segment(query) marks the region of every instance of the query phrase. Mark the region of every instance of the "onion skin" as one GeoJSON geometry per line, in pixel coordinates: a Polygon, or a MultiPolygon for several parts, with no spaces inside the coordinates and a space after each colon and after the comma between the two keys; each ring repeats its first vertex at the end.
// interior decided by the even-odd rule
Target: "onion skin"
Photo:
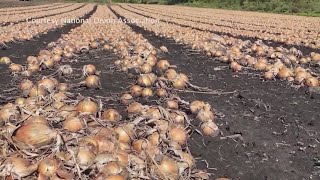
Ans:
{"type": "Polygon", "coordinates": [[[21,178],[26,177],[30,175],[36,171],[38,167],[39,166],[35,164],[33,165],[32,166],[31,162],[26,159],[15,157],[8,157],[3,163],[3,165],[5,165],[7,169],[7,171],[16,175],[21,178]]]}
{"type": "Polygon", "coordinates": [[[186,143],[187,139],[187,134],[185,130],[181,128],[177,127],[176,128],[172,128],[169,132],[169,137],[171,140],[176,142],[180,144],[180,145],[184,145],[186,143]]]}
{"type": "Polygon", "coordinates": [[[121,116],[118,111],[117,111],[114,109],[108,109],[104,111],[102,115],[102,119],[107,121],[116,122],[120,120],[121,120],[121,116]]]}
{"type": "Polygon", "coordinates": [[[24,125],[18,129],[13,137],[13,139],[19,142],[39,148],[39,147],[51,144],[54,139],[56,136],[56,132],[54,131],[48,126],[44,124],[36,124],[30,123],[32,124],[28,124],[24,125]]]}
{"type": "Polygon", "coordinates": [[[94,102],[89,99],[86,99],[82,101],[77,105],[77,111],[81,113],[86,114],[96,115],[98,111],[98,107],[97,103],[94,102]]]}
{"type": "Polygon", "coordinates": [[[159,167],[158,171],[156,171],[161,178],[164,178],[161,176],[165,175],[167,179],[174,180],[178,179],[179,175],[179,171],[177,162],[171,158],[167,156],[163,156],[163,157],[158,167],[159,167]],[[159,172],[160,171],[162,172],[159,172]]]}
{"type": "Polygon", "coordinates": [[[83,127],[83,124],[79,118],[75,117],[69,117],[71,118],[67,118],[63,123],[64,130],[65,129],[66,129],[71,132],[76,132],[80,131],[83,127]]]}
{"type": "Polygon", "coordinates": [[[101,86],[100,79],[98,76],[94,75],[92,75],[88,76],[85,80],[85,86],[88,88],[96,89],[100,87],[101,86]]]}
{"type": "Polygon", "coordinates": [[[59,167],[59,165],[58,161],[52,158],[46,158],[42,160],[41,160],[38,166],[38,172],[43,175],[49,177],[53,176],[55,174],[59,167]]]}

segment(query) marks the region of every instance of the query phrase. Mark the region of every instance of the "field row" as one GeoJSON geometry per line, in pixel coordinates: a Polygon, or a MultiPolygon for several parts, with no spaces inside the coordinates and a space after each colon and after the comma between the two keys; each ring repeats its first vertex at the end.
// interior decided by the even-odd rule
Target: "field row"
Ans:
{"type": "Polygon", "coordinates": [[[320,18],[303,18],[295,16],[276,15],[248,12],[241,12],[234,11],[212,10],[206,10],[194,8],[187,9],[186,7],[171,7],[144,5],[123,5],[125,8],[139,12],[143,12],[149,16],[157,16],[169,22],[179,23],[191,26],[222,33],[227,33],[233,36],[240,36],[258,38],[265,40],[270,40],[282,43],[297,45],[308,46],[316,49],[320,47],[320,32],[318,27],[320,24],[320,18]]]}
{"type": "Polygon", "coordinates": [[[26,15],[30,13],[34,13],[36,12],[49,10],[62,8],[69,5],[73,5],[71,4],[65,3],[55,3],[50,5],[42,6],[38,7],[38,6],[35,7],[33,6],[27,9],[19,10],[3,11],[2,12],[0,8],[0,17],[4,17],[9,15],[22,14],[26,14],[26,15]]]}
{"type": "MultiPolygon", "coordinates": [[[[16,41],[29,40],[35,37],[45,33],[51,30],[64,26],[67,22],[64,21],[64,19],[77,19],[92,11],[94,9],[94,5],[93,4],[83,5],[84,4],[79,5],[75,4],[71,9],[66,11],[62,11],[56,15],[55,15],[50,16],[50,22],[48,22],[48,18],[44,17],[39,19],[38,18],[36,22],[30,21],[22,22],[20,23],[2,27],[0,29],[1,34],[0,35],[0,42],[5,43],[16,41]]],[[[54,15],[55,14],[59,11],[55,11],[54,15]]]]}
{"type": "Polygon", "coordinates": [[[1,8],[0,11],[1,15],[3,13],[18,12],[28,11],[33,10],[31,11],[44,8],[48,8],[59,5],[63,4],[65,3],[54,3],[52,4],[47,4],[34,6],[20,7],[13,7],[5,8],[1,8]]]}
{"type": "Polygon", "coordinates": [[[198,30],[192,28],[164,22],[152,23],[141,23],[148,17],[138,14],[147,14],[156,19],[162,20],[162,16],[152,15],[148,13],[140,12],[134,13],[119,6],[113,6],[113,9],[118,13],[128,19],[132,19],[138,25],[151,31],[157,35],[161,35],[166,37],[175,39],[176,42],[188,44],[194,49],[202,50],[209,56],[215,57],[221,61],[230,63],[230,68],[237,72],[241,71],[247,67],[261,71],[262,71],[262,76],[267,80],[271,80],[275,78],[285,79],[298,85],[319,86],[319,75],[309,67],[320,63],[320,54],[318,53],[304,54],[299,50],[295,48],[288,49],[281,47],[272,47],[267,45],[260,41],[252,42],[248,40],[245,41],[227,36],[221,36],[204,31],[198,30]]]}

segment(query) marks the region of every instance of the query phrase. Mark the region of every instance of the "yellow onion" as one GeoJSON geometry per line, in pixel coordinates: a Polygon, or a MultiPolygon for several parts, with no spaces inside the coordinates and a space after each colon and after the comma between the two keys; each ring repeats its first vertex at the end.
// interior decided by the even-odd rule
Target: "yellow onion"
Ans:
{"type": "Polygon", "coordinates": [[[42,116],[36,115],[34,116],[33,116],[28,119],[23,123],[25,124],[29,124],[27,123],[32,124],[36,124],[34,123],[38,124],[41,124],[48,125],[48,122],[46,118],[42,116]]]}
{"type": "Polygon", "coordinates": [[[141,87],[137,85],[133,85],[132,87],[131,85],[130,91],[132,96],[134,97],[138,97],[142,95],[142,87],[141,87]]]}
{"type": "Polygon", "coordinates": [[[19,86],[22,91],[26,91],[31,89],[33,86],[33,85],[32,81],[31,81],[27,79],[26,80],[22,80],[22,81],[19,86]]]}
{"type": "Polygon", "coordinates": [[[43,63],[41,67],[47,68],[50,69],[54,67],[54,65],[55,61],[53,59],[49,59],[45,61],[43,61],[43,63]]]}
{"type": "Polygon", "coordinates": [[[79,163],[81,165],[90,165],[93,161],[95,157],[96,156],[94,152],[87,147],[80,147],[76,158],[78,164],[79,163]]]}
{"type": "Polygon", "coordinates": [[[149,64],[146,63],[144,64],[140,67],[140,72],[144,74],[147,74],[152,72],[152,66],[149,64]]]}
{"type": "Polygon", "coordinates": [[[57,88],[59,91],[64,92],[65,92],[69,89],[68,84],[64,83],[59,83],[58,87],[57,88]]]}
{"type": "Polygon", "coordinates": [[[64,122],[63,120],[63,128],[66,129],[71,132],[77,132],[83,128],[83,122],[77,117],[71,117],[67,118],[64,122]]]}
{"type": "Polygon", "coordinates": [[[274,78],[274,75],[272,71],[268,71],[266,72],[265,72],[263,77],[265,78],[263,79],[270,80],[274,78]]]}
{"type": "Polygon", "coordinates": [[[152,90],[150,89],[152,88],[144,88],[142,91],[142,97],[147,98],[147,97],[151,97],[153,94],[152,90]]]}
{"type": "Polygon", "coordinates": [[[186,84],[187,85],[185,80],[181,79],[177,79],[173,81],[173,86],[174,88],[182,90],[186,88],[186,84]]]}
{"type": "Polygon", "coordinates": [[[132,146],[133,150],[139,154],[147,148],[148,144],[146,140],[142,139],[138,139],[138,140],[133,141],[132,146]]]}
{"type": "Polygon", "coordinates": [[[167,132],[169,128],[169,122],[165,120],[159,120],[155,121],[156,128],[160,131],[159,132],[163,134],[167,132]]]}
{"type": "Polygon", "coordinates": [[[311,56],[311,60],[314,61],[320,61],[320,53],[312,53],[311,56]]]}
{"type": "Polygon", "coordinates": [[[203,134],[207,136],[212,136],[214,137],[218,135],[219,133],[220,132],[218,127],[215,123],[211,121],[206,121],[208,122],[203,122],[205,123],[201,124],[201,129],[203,134]]]}
{"type": "Polygon", "coordinates": [[[58,116],[64,119],[71,117],[75,117],[78,113],[77,108],[71,105],[65,105],[59,108],[58,116]]]}
{"type": "Polygon", "coordinates": [[[102,119],[107,121],[116,122],[120,120],[121,120],[121,116],[117,110],[113,109],[106,109],[102,114],[102,119]]]}
{"type": "Polygon", "coordinates": [[[0,60],[0,64],[7,64],[7,65],[11,63],[11,61],[9,57],[2,57],[0,60]]]}
{"type": "Polygon", "coordinates": [[[156,65],[157,61],[157,58],[153,55],[149,55],[146,61],[146,63],[147,63],[152,66],[152,67],[156,65]]]}
{"type": "Polygon", "coordinates": [[[186,162],[188,165],[188,167],[193,167],[195,165],[195,161],[192,155],[186,152],[180,151],[178,154],[180,155],[182,160],[186,162]]]}
{"type": "Polygon", "coordinates": [[[160,112],[159,109],[155,108],[150,108],[150,110],[149,108],[145,114],[145,116],[151,119],[160,119],[162,117],[160,112]]]}
{"type": "Polygon", "coordinates": [[[97,113],[99,108],[97,103],[93,101],[88,98],[89,99],[86,99],[80,102],[76,107],[78,112],[85,114],[97,115],[95,114],[97,113]]]}
{"type": "Polygon", "coordinates": [[[55,62],[60,62],[62,58],[61,59],[61,55],[55,54],[57,55],[53,55],[52,60],[55,62]]]}
{"type": "Polygon", "coordinates": [[[124,167],[126,167],[128,165],[129,161],[128,153],[125,151],[118,149],[115,155],[115,156],[118,160],[119,164],[124,167]]]}
{"type": "Polygon", "coordinates": [[[152,133],[152,134],[147,137],[149,138],[147,138],[149,143],[154,146],[158,146],[160,143],[160,136],[158,132],[156,132],[152,133]]]}
{"type": "Polygon", "coordinates": [[[121,97],[121,103],[125,104],[123,105],[128,105],[132,103],[134,101],[132,96],[131,95],[126,93],[127,94],[123,94],[121,97]]]}
{"type": "Polygon", "coordinates": [[[187,132],[183,129],[179,127],[177,127],[170,129],[169,134],[169,136],[170,140],[174,141],[180,144],[180,145],[184,145],[186,143],[187,137],[187,132]]]}
{"type": "Polygon", "coordinates": [[[15,73],[23,71],[22,70],[22,66],[19,64],[12,63],[9,67],[12,73],[15,73]]]}
{"type": "Polygon", "coordinates": [[[85,75],[92,75],[96,74],[96,67],[94,65],[90,64],[86,65],[85,65],[83,69],[85,75]]]}
{"type": "Polygon", "coordinates": [[[234,61],[230,63],[230,68],[234,71],[236,72],[241,71],[242,67],[241,65],[234,61]]]}
{"type": "Polygon", "coordinates": [[[152,85],[152,81],[148,75],[141,75],[139,76],[137,81],[140,86],[146,87],[150,87],[152,85]]]}
{"type": "Polygon", "coordinates": [[[197,100],[193,101],[190,105],[190,109],[193,114],[197,114],[200,110],[205,108],[206,104],[202,101],[197,100]]]}
{"type": "Polygon", "coordinates": [[[165,71],[165,77],[169,80],[174,80],[177,76],[177,72],[173,69],[169,69],[165,71]]]}
{"type": "Polygon", "coordinates": [[[164,176],[168,179],[173,180],[178,179],[179,175],[179,168],[177,162],[173,159],[167,156],[163,156],[161,160],[159,165],[158,166],[159,169],[155,171],[160,177],[161,175],[161,179],[165,177],[162,176],[164,176]]]}
{"type": "Polygon", "coordinates": [[[25,104],[25,100],[27,99],[20,97],[15,100],[15,104],[20,105],[21,105],[25,104]]]}
{"type": "Polygon", "coordinates": [[[166,97],[168,95],[167,91],[163,88],[157,89],[157,92],[156,93],[158,97],[163,98],[161,97],[166,97]]]}
{"type": "Polygon", "coordinates": [[[40,69],[39,65],[35,64],[33,65],[28,66],[28,69],[26,69],[33,73],[38,72],[40,69]]]}
{"type": "Polygon", "coordinates": [[[308,77],[305,82],[305,86],[306,85],[310,87],[314,87],[319,86],[319,80],[315,77],[308,77]]]}
{"type": "Polygon", "coordinates": [[[281,68],[283,69],[280,69],[277,75],[280,79],[284,79],[290,77],[292,75],[292,71],[290,69],[286,68],[281,68]]]}
{"type": "Polygon", "coordinates": [[[183,115],[179,113],[173,112],[171,112],[170,115],[173,120],[174,123],[177,124],[184,124],[185,120],[185,119],[184,115],[183,115]]]}
{"type": "Polygon", "coordinates": [[[144,108],[143,105],[137,102],[133,102],[133,103],[129,105],[127,110],[128,112],[128,114],[136,114],[141,113],[144,108]]]}
{"type": "Polygon", "coordinates": [[[257,70],[261,70],[262,71],[266,69],[267,65],[267,63],[263,61],[259,60],[257,61],[259,62],[255,63],[255,67],[257,70]]]}
{"type": "Polygon", "coordinates": [[[166,107],[170,109],[176,110],[179,109],[179,106],[177,102],[173,100],[168,100],[166,103],[166,107]]]}
{"type": "Polygon", "coordinates": [[[110,162],[108,163],[102,167],[102,168],[101,172],[108,175],[116,175],[120,173],[121,173],[122,169],[122,168],[118,162],[110,162]]]}
{"type": "Polygon", "coordinates": [[[49,177],[53,176],[55,174],[59,167],[59,164],[57,160],[52,158],[46,158],[42,160],[41,160],[38,166],[38,172],[43,175],[49,177]]]}
{"type": "Polygon", "coordinates": [[[45,78],[41,79],[38,83],[38,85],[45,88],[49,91],[55,90],[54,89],[56,86],[55,82],[52,80],[48,78],[45,78]]]}
{"type": "Polygon", "coordinates": [[[91,76],[86,77],[85,82],[85,86],[89,88],[93,88],[93,89],[101,87],[100,86],[100,78],[98,76],[94,75],[89,75],[91,76]]]}
{"type": "Polygon", "coordinates": [[[206,122],[211,120],[212,122],[214,119],[214,113],[212,111],[205,109],[201,109],[198,113],[196,117],[198,119],[203,122],[206,122]]]}
{"type": "Polygon", "coordinates": [[[21,178],[26,177],[30,175],[36,171],[38,166],[36,165],[38,164],[31,164],[31,162],[29,160],[17,157],[8,157],[3,163],[7,168],[7,173],[11,173],[16,175],[21,178]]]}
{"type": "Polygon", "coordinates": [[[117,127],[116,129],[115,127],[115,131],[118,135],[118,141],[125,143],[130,143],[132,139],[134,136],[134,130],[133,132],[134,125],[132,124],[125,124],[127,125],[117,127]]]}
{"type": "Polygon", "coordinates": [[[170,67],[170,63],[166,60],[159,60],[157,64],[157,66],[160,70],[164,71],[168,69],[170,67]]]}
{"type": "Polygon", "coordinates": [[[39,147],[51,144],[54,139],[55,138],[57,133],[48,126],[44,124],[40,123],[36,124],[32,123],[29,123],[22,126],[16,131],[14,136],[13,139],[19,142],[26,143],[24,144],[30,145],[35,147],[39,147]]]}
{"type": "Polygon", "coordinates": [[[33,86],[30,90],[28,96],[30,97],[34,97],[45,96],[46,94],[46,93],[45,89],[40,86],[33,86]]]}

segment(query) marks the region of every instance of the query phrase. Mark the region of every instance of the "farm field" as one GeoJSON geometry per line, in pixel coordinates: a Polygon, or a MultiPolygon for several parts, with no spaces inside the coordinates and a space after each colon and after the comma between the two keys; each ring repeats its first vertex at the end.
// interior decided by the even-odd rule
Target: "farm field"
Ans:
{"type": "Polygon", "coordinates": [[[2,179],[17,179],[60,180],[84,179],[110,180],[133,179],[197,180],[206,179],[226,180],[285,179],[320,179],[320,27],[320,18],[250,12],[174,6],[117,3],[107,4],[81,3],[42,3],[9,1],[0,3],[0,175],[2,179]]]}

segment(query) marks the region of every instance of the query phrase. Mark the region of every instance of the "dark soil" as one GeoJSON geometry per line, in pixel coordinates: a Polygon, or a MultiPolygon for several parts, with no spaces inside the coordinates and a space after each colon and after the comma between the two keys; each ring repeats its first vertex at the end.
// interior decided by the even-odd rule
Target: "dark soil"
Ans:
{"type": "MultiPolygon", "coordinates": [[[[190,47],[178,44],[172,40],[156,36],[152,33],[134,25],[130,25],[134,31],[142,34],[153,45],[158,48],[163,45],[169,49],[169,53],[160,55],[179,67],[178,69],[190,76],[193,83],[199,86],[208,87],[215,90],[219,89],[226,92],[237,90],[239,93],[232,95],[213,95],[194,93],[179,93],[183,98],[190,101],[198,99],[208,102],[213,106],[218,114],[223,114],[224,118],[218,118],[217,122],[224,136],[239,134],[243,138],[225,139],[203,137],[195,133],[191,135],[190,149],[194,156],[205,159],[211,168],[217,168],[209,171],[214,173],[214,177],[226,177],[245,180],[254,179],[286,179],[290,180],[311,179],[320,179],[320,173],[320,142],[319,132],[320,128],[320,97],[312,97],[305,94],[306,88],[295,89],[285,82],[280,80],[268,82],[264,82],[255,73],[248,71],[234,74],[230,69],[222,70],[217,69],[227,65],[214,60],[199,52],[192,51],[190,47]]],[[[198,167],[203,168],[207,167],[205,163],[198,160],[198,167]]]]}

